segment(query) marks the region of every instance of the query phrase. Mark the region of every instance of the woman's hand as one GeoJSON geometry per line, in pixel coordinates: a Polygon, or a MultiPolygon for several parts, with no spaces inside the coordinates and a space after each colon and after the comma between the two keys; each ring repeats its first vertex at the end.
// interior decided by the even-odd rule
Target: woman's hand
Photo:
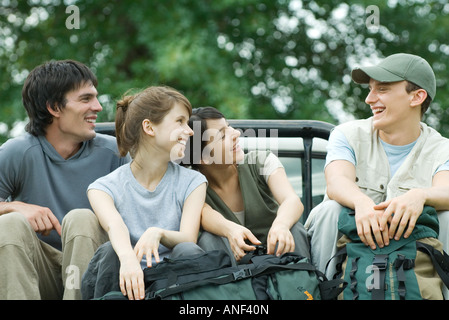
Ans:
{"type": "Polygon", "coordinates": [[[274,223],[270,229],[268,233],[267,244],[267,254],[274,254],[278,256],[288,252],[293,252],[295,248],[295,244],[293,236],[288,227],[281,224],[274,223]],[[277,249],[275,253],[275,251],[277,244],[277,249]]]}
{"type": "Polygon", "coordinates": [[[144,255],[146,255],[147,264],[148,268],[152,266],[152,257],[154,256],[156,262],[159,263],[160,261],[159,254],[158,252],[161,239],[163,235],[164,230],[156,227],[151,227],[146,230],[142,235],[134,248],[134,251],[139,262],[141,261],[144,255]]]}
{"type": "Polygon", "coordinates": [[[229,242],[235,258],[238,261],[246,255],[246,251],[251,251],[255,250],[255,247],[250,245],[245,242],[245,240],[249,240],[252,244],[256,245],[260,245],[261,243],[253,234],[250,230],[243,226],[238,224],[234,224],[233,228],[230,228],[228,233],[227,238],[229,242]]]}
{"type": "Polygon", "coordinates": [[[120,288],[123,295],[127,296],[129,300],[139,300],[144,299],[145,295],[145,289],[143,271],[140,264],[135,255],[131,254],[131,255],[121,260],[120,273],[120,288]]]}

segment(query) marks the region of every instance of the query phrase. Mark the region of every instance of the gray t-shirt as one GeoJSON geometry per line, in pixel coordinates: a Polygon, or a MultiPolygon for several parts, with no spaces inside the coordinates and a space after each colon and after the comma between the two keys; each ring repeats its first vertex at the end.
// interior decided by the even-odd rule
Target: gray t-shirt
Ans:
{"type": "MultiPolygon", "coordinates": [[[[167,230],[179,231],[182,212],[185,201],[191,193],[200,185],[207,182],[206,178],[200,173],[196,171],[182,167],[172,162],[169,162],[166,172],[154,191],[150,191],[141,185],[135,178],[131,170],[129,163],[121,167],[108,175],[97,180],[87,188],[92,189],[102,190],[112,197],[116,208],[120,214],[129,231],[132,246],[134,246],[145,231],[150,227],[158,227],[167,230]]],[[[161,259],[169,255],[170,250],[162,245],[159,246],[159,255],[161,259]]],[[[143,258],[142,265],[146,266],[146,260],[143,258]]]]}
{"type": "MultiPolygon", "coordinates": [[[[50,208],[61,223],[63,218],[70,210],[78,208],[91,208],[86,195],[86,189],[88,185],[100,177],[106,175],[128,161],[128,157],[123,158],[119,157],[116,141],[114,137],[101,134],[97,134],[94,139],[84,142],[78,152],[68,160],[63,159],[48,141],[42,136],[36,137],[28,133],[22,136],[9,140],[0,147],[0,200],[15,200],[50,208]]],[[[58,249],[61,249],[61,239],[54,229],[49,236],[38,235],[42,240],[58,249]]]]}

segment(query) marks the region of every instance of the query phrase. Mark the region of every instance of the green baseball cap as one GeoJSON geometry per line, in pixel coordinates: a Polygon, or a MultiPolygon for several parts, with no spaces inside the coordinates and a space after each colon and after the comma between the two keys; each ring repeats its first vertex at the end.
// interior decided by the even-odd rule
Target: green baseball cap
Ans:
{"type": "Polygon", "coordinates": [[[351,75],[354,82],[361,84],[367,84],[372,79],[382,82],[394,82],[406,80],[415,84],[427,91],[427,93],[433,100],[436,93],[436,82],[435,75],[431,67],[427,61],[420,57],[415,55],[403,53],[397,53],[389,56],[377,65],[373,66],[356,68],[352,71],[351,75]]]}

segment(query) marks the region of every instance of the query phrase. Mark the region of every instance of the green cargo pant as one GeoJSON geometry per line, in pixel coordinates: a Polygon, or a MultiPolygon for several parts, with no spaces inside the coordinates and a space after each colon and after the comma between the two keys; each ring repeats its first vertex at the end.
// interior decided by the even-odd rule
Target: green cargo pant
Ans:
{"type": "Polygon", "coordinates": [[[106,232],[100,226],[98,220],[92,211],[87,209],[76,209],[69,212],[65,217],[62,223],[62,252],[40,240],[24,216],[17,212],[5,214],[0,217],[0,300],[9,299],[81,299],[80,287],[81,283],[81,278],[97,248],[108,239],[106,232]]]}

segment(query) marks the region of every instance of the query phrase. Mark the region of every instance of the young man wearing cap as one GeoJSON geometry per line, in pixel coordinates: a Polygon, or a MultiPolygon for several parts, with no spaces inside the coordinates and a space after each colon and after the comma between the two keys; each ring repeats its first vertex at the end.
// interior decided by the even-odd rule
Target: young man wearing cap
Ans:
{"type": "Polygon", "coordinates": [[[81,278],[97,247],[107,239],[90,207],[86,194],[87,186],[129,160],[119,157],[115,138],[95,133],[95,121],[102,108],[97,98],[97,79],[88,67],[76,61],[64,60],[45,63],[31,71],[24,84],[22,93],[23,103],[29,117],[25,135],[8,140],[0,148],[0,299],[81,299],[80,286],[81,278]]]}
{"type": "MultiPolygon", "coordinates": [[[[358,233],[364,243],[372,248],[388,246],[391,239],[410,236],[424,205],[434,206],[439,212],[440,226],[440,239],[445,250],[449,249],[448,225],[449,221],[449,201],[449,141],[433,129],[421,122],[422,116],[427,109],[436,92],[435,76],[429,64],[423,59],[417,56],[408,54],[396,54],[388,57],[376,66],[359,68],[352,71],[352,78],[357,83],[369,84],[369,92],[365,101],[371,108],[373,116],[364,120],[356,120],[337,126],[329,138],[325,170],[327,185],[326,199],[312,211],[305,225],[311,238],[311,247],[312,259],[316,266],[324,272],[328,261],[336,252],[338,216],[343,206],[354,209],[358,233]]],[[[335,271],[335,261],[331,261],[326,272],[327,276],[332,276],[335,271]]]]}

